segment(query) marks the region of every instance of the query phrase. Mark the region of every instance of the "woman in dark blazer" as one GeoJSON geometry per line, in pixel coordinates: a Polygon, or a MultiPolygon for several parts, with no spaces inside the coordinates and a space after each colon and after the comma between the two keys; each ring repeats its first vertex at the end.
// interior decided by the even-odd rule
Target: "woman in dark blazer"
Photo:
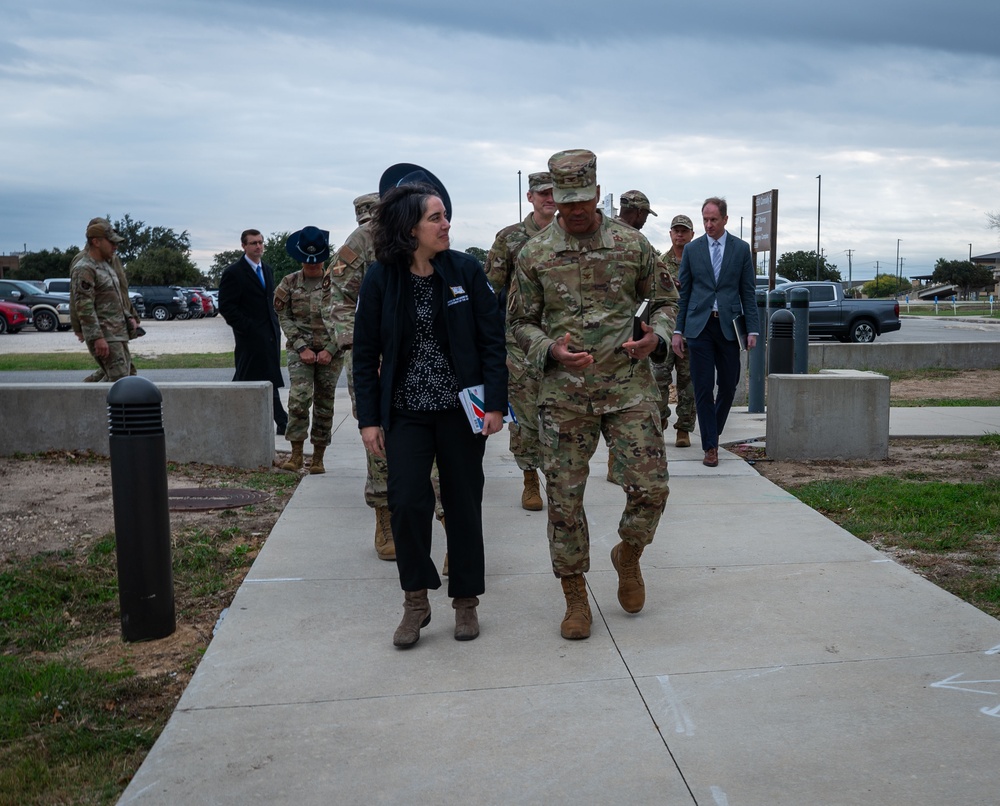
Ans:
{"type": "Polygon", "coordinates": [[[397,647],[412,646],[431,619],[427,590],[440,588],[441,581],[430,554],[434,499],[430,478],[432,464],[437,461],[449,559],[448,593],[456,613],[455,639],[468,640],[478,637],[477,597],[486,590],[481,509],[484,483],[482,464],[486,437],[501,430],[507,405],[507,373],[503,325],[493,292],[478,261],[466,254],[450,250],[449,222],[441,192],[426,184],[407,184],[387,190],[374,212],[372,227],[377,260],[368,269],[359,293],[354,332],[354,382],[359,426],[365,447],[388,461],[388,501],[404,603],[404,616],[392,639],[397,647]],[[459,390],[483,384],[486,415],[481,435],[474,432],[460,404],[459,390]]]}

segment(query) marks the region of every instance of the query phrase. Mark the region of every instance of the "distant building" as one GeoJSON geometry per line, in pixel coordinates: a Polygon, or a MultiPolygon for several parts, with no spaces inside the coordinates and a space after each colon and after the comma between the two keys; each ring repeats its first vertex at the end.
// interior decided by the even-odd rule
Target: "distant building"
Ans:
{"type": "Polygon", "coordinates": [[[0,279],[8,276],[11,272],[15,272],[19,267],[20,255],[16,254],[10,255],[0,255],[0,279]]]}

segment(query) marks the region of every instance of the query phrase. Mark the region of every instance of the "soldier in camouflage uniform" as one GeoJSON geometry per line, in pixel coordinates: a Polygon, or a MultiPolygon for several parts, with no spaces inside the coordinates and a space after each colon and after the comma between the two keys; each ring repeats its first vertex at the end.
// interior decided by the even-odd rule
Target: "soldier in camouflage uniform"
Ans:
{"type": "MultiPolygon", "coordinates": [[[[352,350],[354,335],[354,322],[358,293],[367,268],[375,259],[373,239],[370,229],[371,212],[379,199],[378,193],[370,193],[357,197],[353,202],[358,225],[333,256],[329,273],[332,283],[332,315],[338,347],[344,352],[353,414],[357,418],[353,382],[352,350]]],[[[375,548],[379,559],[395,561],[395,547],[392,535],[387,500],[387,466],[384,459],[366,450],[367,471],[364,495],[367,505],[376,511],[375,548]]]]}
{"type": "Polygon", "coordinates": [[[283,277],[274,294],[274,307],[282,330],[286,337],[287,362],[290,384],[288,411],[289,417],[285,434],[292,446],[292,456],[281,468],[298,471],[303,467],[303,447],[308,431],[313,447],[313,456],[308,470],[312,475],[326,472],[323,461],[326,447],[330,445],[336,388],[343,364],[343,354],[337,345],[331,316],[330,279],[324,273],[324,263],[329,255],[329,233],[310,226],[290,235],[286,242],[286,252],[303,267],[283,277]],[[309,433],[311,410],[312,426],[309,433]]]}
{"type": "MultiPolygon", "coordinates": [[[[660,394],[661,421],[665,430],[671,413],[669,402],[669,389],[672,379],[672,373],[676,370],[677,413],[675,447],[691,447],[690,434],[693,430],[696,418],[693,383],[691,378],[689,354],[685,351],[684,357],[679,357],[671,349],[666,360],[662,364],[652,363],[653,372],[660,394]]],[[[679,268],[684,247],[693,239],[693,223],[687,215],[676,215],[671,222],[671,248],[663,255],[662,259],[678,286],[679,268]]]]}
{"type": "MultiPolygon", "coordinates": [[[[122,295],[122,302],[128,313],[128,328],[129,340],[135,339],[145,335],[145,331],[140,325],[141,318],[128,294],[128,283],[124,268],[119,257],[116,253],[112,258],[111,263],[112,267],[117,274],[122,295]]],[[[75,308],[71,305],[71,327],[80,342],[84,341],[83,332],[76,314],[75,308]]],[[[85,378],[83,382],[102,382],[108,379],[101,367],[85,378]]],[[[71,263],[70,272],[77,262],[86,255],[86,250],[80,250],[71,263]]],[[[105,222],[103,218],[94,218],[89,222],[88,226],[105,222]]],[[[137,374],[136,367],[133,362],[130,371],[131,376],[137,374]]]]}
{"type": "Polygon", "coordinates": [[[542,373],[539,394],[541,451],[548,496],[548,533],[553,571],[560,579],[568,606],[560,628],[566,639],[588,638],[592,619],[583,574],[589,570],[589,533],[583,501],[591,457],[603,432],[619,462],[627,502],[619,526],[620,541],[610,554],[619,578],[618,601],[627,612],[639,612],[646,598],[638,559],[652,540],[669,494],[667,467],[655,385],[647,358],[663,361],[677,310],[666,296],[675,293],[669,274],[658,271],[656,252],[639,231],[608,219],[597,209],[600,189],[596,181],[596,155],[583,149],[556,153],[549,161],[559,215],[554,223],[520,249],[507,321],[529,362],[542,373]],[[652,314],[640,340],[633,339],[634,314],[643,299],[652,299],[652,314]]]}
{"type": "MultiPolygon", "coordinates": [[[[525,510],[540,511],[543,507],[539,486],[538,469],[540,465],[538,437],[538,409],[536,401],[539,377],[537,371],[527,364],[524,354],[508,330],[507,339],[508,394],[518,422],[509,424],[510,449],[524,477],[521,505],[525,510]]],[[[506,309],[517,255],[528,240],[550,224],[557,210],[552,197],[552,178],[548,172],[530,173],[527,199],[534,209],[522,221],[499,231],[487,257],[485,269],[489,281],[496,293],[502,310],[506,309]]]]}
{"type": "Polygon", "coordinates": [[[113,264],[118,244],[124,239],[114,231],[107,219],[93,219],[86,230],[87,246],[82,254],[75,258],[71,270],[71,321],[99,365],[105,380],[113,382],[132,373],[132,364],[128,344],[130,329],[134,333],[138,321],[132,317],[133,310],[127,294],[127,286],[122,289],[122,281],[113,264]]]}

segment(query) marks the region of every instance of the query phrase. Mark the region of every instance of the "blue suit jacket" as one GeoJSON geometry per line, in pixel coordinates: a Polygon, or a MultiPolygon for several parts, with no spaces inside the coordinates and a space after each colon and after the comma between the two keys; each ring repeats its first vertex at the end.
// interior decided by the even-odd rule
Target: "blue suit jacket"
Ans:
{"type": "Polygon", "coordinates": [[[727,232],[719,280],[716,284],[710,255],[708,235],[704,235],[690,242],[684,249],[679,271],[680,295],[675,329],[689,339],[699,336],[707,323],[717,298],[721,329],[726,338],[735,342],[736,335],[732,320],[741,313],[745,314],[748,333],[760,333],[756,299],[755,273],[750,249],[747,243],[727,232]]]}

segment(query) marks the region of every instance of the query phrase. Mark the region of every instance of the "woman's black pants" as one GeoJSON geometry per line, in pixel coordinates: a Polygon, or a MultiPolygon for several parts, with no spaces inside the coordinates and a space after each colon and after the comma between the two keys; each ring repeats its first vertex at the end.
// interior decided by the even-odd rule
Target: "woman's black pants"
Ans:
{"type": "Polygon", "coordinates": [[[432,465],[437,460],[449,560],[448,595],[453,598],[478,596],[485,591],[484,549],[482,523],[482,503],[484,483],[483,462],[486,438],[473,432],[462,409],[427,412],[393,409],[390,428],[385,436],[388,471],[388,500],[401,588],[405,591],[440,588],[441,580],[431,556],[432,529],[435,500],[430,478],[432,465]]]}

